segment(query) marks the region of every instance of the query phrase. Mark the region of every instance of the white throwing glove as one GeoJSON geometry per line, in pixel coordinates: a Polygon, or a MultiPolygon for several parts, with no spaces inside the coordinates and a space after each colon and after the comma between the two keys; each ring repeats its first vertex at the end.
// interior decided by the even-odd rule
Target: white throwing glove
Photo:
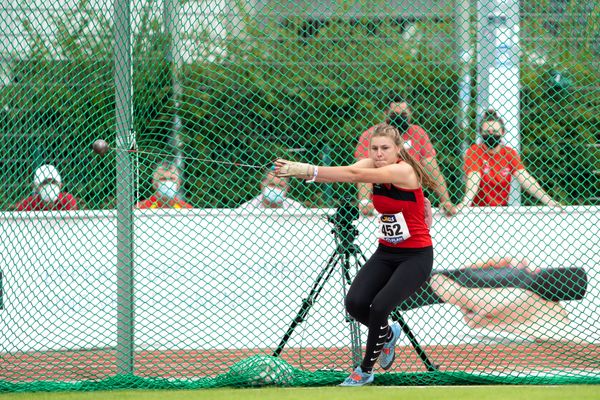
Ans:
{"type": "Polygon", "coordinates": [[[315,172],[315,166],[310,164],[294,162],[282,159],[277,159],[275,162],[276,169],[275,172],[276,176],[281,177],[295,177],[305,179],[313,179],[315,172]]]}

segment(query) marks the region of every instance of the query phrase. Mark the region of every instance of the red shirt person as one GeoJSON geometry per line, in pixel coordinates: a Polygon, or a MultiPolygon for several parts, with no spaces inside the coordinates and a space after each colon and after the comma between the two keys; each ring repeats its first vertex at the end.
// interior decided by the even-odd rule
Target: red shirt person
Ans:
{"type": "MultiPolygon", "coordinates": [[[[447,215],[454,215],[457,211],[455,207],[451,202],[446,183],[437,162],[435,150],[426,131],[421,127],[411,123],[412,111],[407,103],[404,99],[397,97],[391,101],[385,122],[395,127],[401,132],[405,147],[408,151],[425,169],[433,178],[434,182],[433,189],[439,198],[441,207],[447,215]]],[[[364,159],[369,157],[369,145],[371,136],[376,127],[373,126],[361,134],[356,147],[354,155],[356,160],[364,159]]],[[[361,212],[366,215],[373,213],[373,206],[371,202],[371,185],[365,184],[359,184],[359,202],[361,206],[361,212]]]]}
{"type": "Polygon", "coordinates": [[[61,192],[62,184],[62,179],[57,169],[53,165],[48,164],[38,167],[34,173],[34,193],[17,203],[14,208],[18,211],[53,211],[76,210],[78,209],[76,200],[71,193],[61,192]]]}
{"type": "Polygon", "coordinates": [[[465,155],[465,162],[464,166],[465,174],[473,179],[474,175],[479,174],[480,176],[478,189],[472,203],[473,206],[507,206],[508,202],[511,184],[512,176],[525,169],[517,152],[513,149],[506,146],[498,146],[497,151],[489,152],[486,144],[473,144],[467,151],[465,155]]]}
{"type": "Polygon", "coordinates": [[[528,192],[547,206],[559,206],[543,189],[535,179],[527,172],[517,152],[502,143],[502,138],[506,132],[503,120],[498,116],[494,110],[488,110],[484,115],[480,130],[482,144],[474,144],[466,151],[464,168],[466,176],[466,185],[465,196],[458,209],[471,206],[507,206],[509,198],[512,177],[516,178],[520,185],[528,192]]]}
{"type": "Polygon", "coordinates": [[[162,209],[166,208],[183,209],[189,209],[193,206],[184,201],[180,196],[181,180],[179,170],[175,165],[171,165],[167,163],[161,163],[154,172],[152,181],[155,193],[147,199],[140,201],[136,206],[141,209],[162,209]]]}

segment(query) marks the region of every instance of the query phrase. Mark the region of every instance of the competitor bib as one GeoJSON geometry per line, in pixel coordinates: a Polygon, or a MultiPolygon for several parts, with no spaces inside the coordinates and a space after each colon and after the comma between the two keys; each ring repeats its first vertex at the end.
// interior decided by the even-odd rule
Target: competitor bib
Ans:
{"type": "Polygon", "coordinates": [[[389,243],[396,244],[406,240],[411,236],[405,219],[402,212],[395,214],[383,214],[379,216],[380,233],[379,237],[389,243]]]}

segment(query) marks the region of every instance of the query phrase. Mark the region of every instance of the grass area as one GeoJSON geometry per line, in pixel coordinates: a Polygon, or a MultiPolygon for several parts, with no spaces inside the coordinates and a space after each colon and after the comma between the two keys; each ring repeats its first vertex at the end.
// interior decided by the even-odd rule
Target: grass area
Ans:
{"type": "Polygon", "coordinates": [[[155,391],[143,390],[112,391],[102,392],[19,393],[3,394],[1,400],[72,400],[77,399],[96,400],[122,399],[127,400],[207,400],[238,399],[251,400],[255,399],[268,400],[305,399],[310,400],[376,400],[397,399],[412,400],[449,399],[472,400],[502,400],[506,399],[517,400],[554,400],[570,398],[579,400],[600,399],[600,388],[596,385],[534,386],[510,386],[470,386],[426,387],[387,387],[375,386],[359,388],[322,387],[312,388],[274,388],[252,389],[204,389],[191,391],[187,390],[176,391],[159,390],[155,391]]]}

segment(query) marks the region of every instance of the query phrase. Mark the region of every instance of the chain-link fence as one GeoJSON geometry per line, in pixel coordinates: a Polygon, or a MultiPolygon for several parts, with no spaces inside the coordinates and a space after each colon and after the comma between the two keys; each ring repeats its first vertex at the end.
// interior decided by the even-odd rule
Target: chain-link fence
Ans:
{"type": "Polygon", "coordinates": [[[1,391],[143,387],[186,388],[231,385],[310,385],[339,383],[361,358],[367,331],[346,316],[343,303],[350,281],[376,247],[378,225],[367,188],[345,183],[309,184],[275,177],[270,170],[275,157],[322,165],[346,165],[369,155],[369,127],[384,121],[399,126],[408,149],[435,179],[435,188],[426,192],[433,205],[434,272],[430,280],[392,316],[403,328],[393,369],[376,377],[376,384],[555,383],[600,383],[598,306],[600,167],[600,30],[600,6],[585,0],[507,1],[285,1],[76,0],[64,2],[7,0],[0,7],[0,102],[0,209],[0,387],[1,391]]]}

